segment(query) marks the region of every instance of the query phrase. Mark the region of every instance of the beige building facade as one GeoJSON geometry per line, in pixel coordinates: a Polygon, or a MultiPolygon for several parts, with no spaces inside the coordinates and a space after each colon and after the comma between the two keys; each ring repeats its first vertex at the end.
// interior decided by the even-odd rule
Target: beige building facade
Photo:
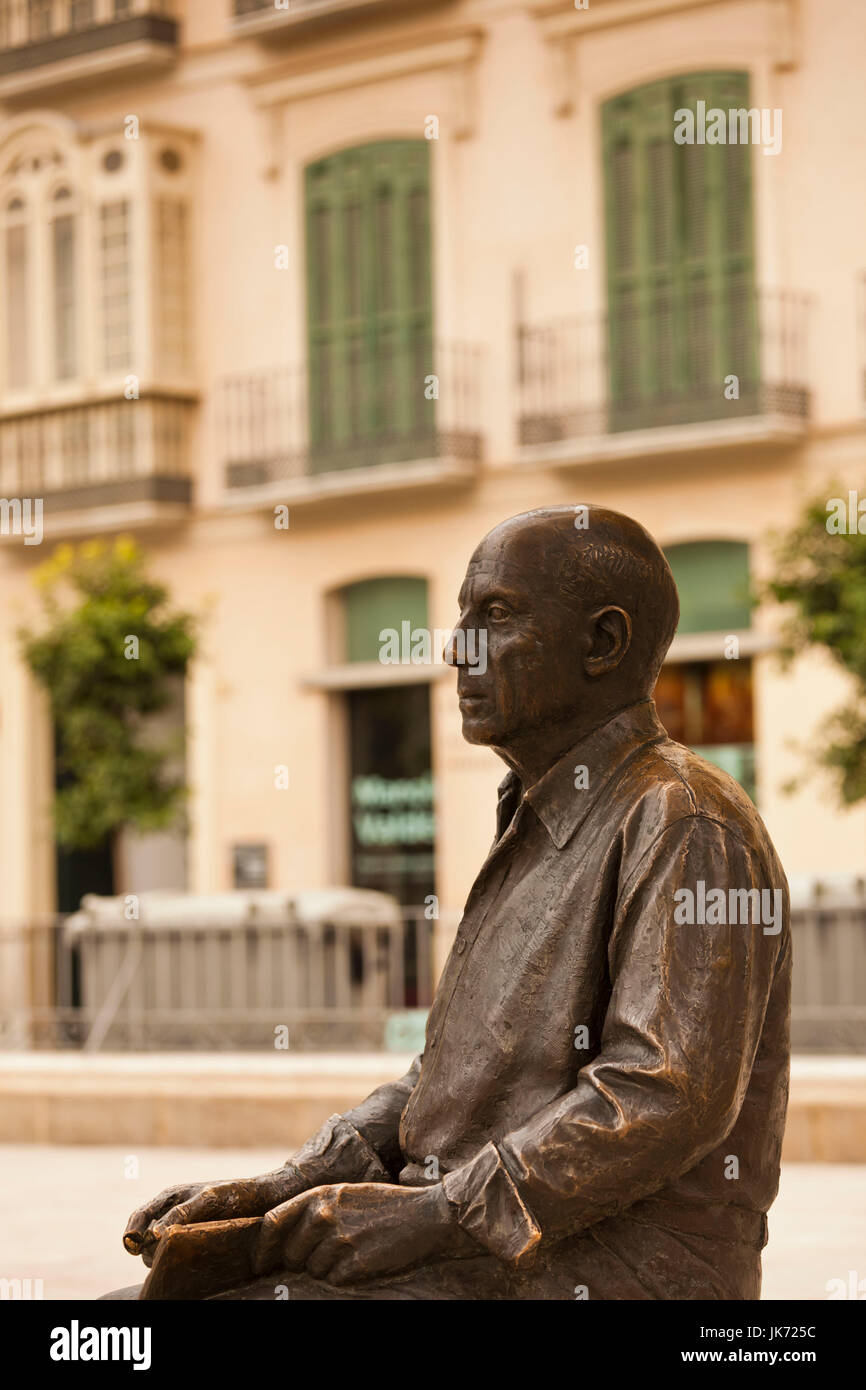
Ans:
{"type": "Polygon", "coordinates": [[[447,0],[437,3],[307,0],[286,6],[227,0],[48,4],[0,3],[0,272],[3,282],[0,418],[1,495],[45,500],[42,545],[6,534],[0,547],[0,851],[7,918],[21,921],[59,906],[49,805],[53,774],[49,720],[17,654],[16,629],[35,612],[31,572],[56,541],[135,533],[178,604],[204,614],[202,649],[184,694],[191,819],[183,855],[132,853],[130,891],[170,885],[208,893],[255,881],[290,891],[346,882],[393,888],[409,903],[436,895],[445,925],[460,907],[490,842],[500,766],[491,752],[462,743],[452,673],[438,663],[377,660],[377,633],[449,629],[470,551],[491,525],[528,507],[598,503],[635,515],[671,554],[685,613],[659,696],[669,729],[728,765],[752,789],[790,876],[861,871],[866,810],[841,811],[820,777],[787,795],[783,784],[809,768],[821,722],[845,693],[841,680],[817,654],[783,673],[773,655],[775,615],[748,611],[744,582],[767,571],[767,534],[791,524],[808,498],[866,485],[863,326],[866,15],[859,0],[447,0]],[[752,141],[676,143],[677,110],[742,110],[752,141]]]}

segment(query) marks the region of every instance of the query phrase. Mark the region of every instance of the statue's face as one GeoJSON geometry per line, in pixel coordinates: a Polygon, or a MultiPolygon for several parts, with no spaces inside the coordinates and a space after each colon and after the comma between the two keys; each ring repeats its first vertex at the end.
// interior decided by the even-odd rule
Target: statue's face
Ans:
{"type": "Polygon", "coordinates": [[[546,728],[579,712],[586,704],[590,690],[582,660],[587,644],[587,622],[577,603],[562,596],[554,575],[550,543],[540,526],[499,528],[484,540],[471,559],[459,597],[460,619],[450,646],[450,659],[458,669],[458,698],[466,741],[505,749],[533,729],[546,728]]]}

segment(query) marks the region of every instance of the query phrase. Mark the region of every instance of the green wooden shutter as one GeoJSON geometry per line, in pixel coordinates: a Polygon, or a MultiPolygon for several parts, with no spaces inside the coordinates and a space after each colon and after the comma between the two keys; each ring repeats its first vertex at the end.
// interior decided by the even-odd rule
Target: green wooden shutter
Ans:
{"type": "Polygon", "coordinates": [[[732,632],[751,627],[750,578],[749,546],[745,542],[718,541],[686,542],[666,548],[665,554],[672,570],[679,594],[681,611],[677,633],[732,632]]]}
{"type": "Polygon", "coordinates": [[[424,396],[424,379],[434,371],[433,354],[428,142],[395,140],[344,150],[306,169],[306,210],[311,470],[321,471],[417,457],[435,452],[435,405],[424,396]]]}
{"type": "Polygon", "coordinates": [[[688,76],[649,84],[605,103],[602,115],[607,257],[610,430],[623,430],[713,417],[754,406],[757,370],[751,203],[751,147],[747,145],[677,145],[674,141],[674,112],[703,100],[708,108],[748,108],[748,79],[745,74],[723,73],[688,76]],[[725,401],[724,378],[732,372],[741,377],[741,402],[725,401]]]}
{"type": "Polygon", "coordinates": [[[394,629],[403,643],[403,625],[408,622],[411,643],[411,633],[428,628],[427,589],[426,580],[414,577],[388,577],[361,581],[345,587],[342,592],[345,624],[345,660],[349,662],[369,662],[379,660],[382,647],[382,631],[394,629]]]}
{"type": "MultiPolygon", "coordinates": [[[[725,356],[720,365],[723,376],[734,371],[740,378],[740,410],[753,412],[759,408],[760,375],[759,360],[759,319],[755,269],[752,193],[752,163],[756,149],[750,144],[731,144],[715,148],[720,160],[718,181],[720,226],[718,256],[722,266],[720,293],[721,304],[720,337],[725,356]]],[[[748,109],[750,105],[749,79],[746,74],[721,74],[717,79],[715,104],[725,109],[748,109]]]]}
{"type": "Polygon", "coordinates": [[[675,354],[676,273],[675,196],[672,122],[669,115],[669,83],[654,83],[617,99],[605,108],[606,217],[608,234],[608,266],[611,397],[616,413],[615,428],[632,428],[641,423],[646,401],[662,398],[677,386],[679,365],[675,354]]]}
{"type": "Polygon", "coordinates": [[[638,337],[638,299],[641,277],[641,254],[642,236],[638,223],[639,196],[637,186],[639,155],[634,101],[627,96],[605,105],[603,126],[607,253],[610,393],[612,408],[621,413],[636,407],[641,395],[640,369],[643,353],[638,337]]]}

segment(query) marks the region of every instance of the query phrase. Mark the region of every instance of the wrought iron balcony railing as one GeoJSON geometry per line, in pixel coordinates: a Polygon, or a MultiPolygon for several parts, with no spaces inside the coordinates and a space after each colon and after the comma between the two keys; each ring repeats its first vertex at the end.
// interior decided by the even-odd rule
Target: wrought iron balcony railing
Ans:
{"type": "Polygon", "coordinates": [[[163,57],[176,47],[178,35],[175,0],[0,0],[0,93],[16,89],[15,79],[20,83],[26,81],[25,73],[33,71],[33,81],[38,81],[39,69],[69,60],[84,59],[92,76],[94,69],[94,57],[104,50],[110,50],[115,58],[118,50],[136,46],[135,63],[146,62],[150,54],[163,57]]]}
{"type": "Polygon", "coordinates": [[[754,416],[781,416],[804,421],[810,408],[807,362],[807,300],[804,295],[781,291],[759,293],[734,283],[715,296],[700,286],[678,296],[668,289],[657,290],[651,299],[623,298],[613,314],[559,320],[542,325],[518,327],[519,442],[532,445],[670,426],[754,416]]]}
{"type": "Polygon", "coordinates": [[[373,352],[357,343],[320,345],[308,367],[259,372],[225,379],[221,390],[219,430],[223,442],[227,487],[234,489],[388,464],[449,459],[468,466],[480,459],[480,351],[470,345],[433,346],[421,340],[399,347],[382,347],[373,352]]]}
{"type": "Polygon", "coordinates": [[[48,514],[101,506],[137,503],[189,503],[191,496],[188,436],[193,401],[164,396],[143,396],[139,401],[113,398],[0,417],[0,496],[44,499],[48,514]]]}

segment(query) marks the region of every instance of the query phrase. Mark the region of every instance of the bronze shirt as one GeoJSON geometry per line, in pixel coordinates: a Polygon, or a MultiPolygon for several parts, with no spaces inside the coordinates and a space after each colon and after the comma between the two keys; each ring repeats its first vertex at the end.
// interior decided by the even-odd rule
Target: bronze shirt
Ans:
{"type": "Polygon", "coordinates": [[[552,1268],[585,1229],[617,1238],[617,1259],[646,1260],[653,1252],[652,1230],[760,1249],[766,1238],[765,1214],[776,1194],[788,1085],[791,951],[787,883],[773,847],[752,802],[730,777],[666,736],[650,699],[628,707],[578,743],[526,793],[511,773],[500,786],[498,835],[472,889],[430,1013],[423,1055],[400,1082],[381,1088],[346,1117],[408,1183],[424,1181],[433,1157],[462,1224],[486,1250],[514,1269],[552,1268]]]}

